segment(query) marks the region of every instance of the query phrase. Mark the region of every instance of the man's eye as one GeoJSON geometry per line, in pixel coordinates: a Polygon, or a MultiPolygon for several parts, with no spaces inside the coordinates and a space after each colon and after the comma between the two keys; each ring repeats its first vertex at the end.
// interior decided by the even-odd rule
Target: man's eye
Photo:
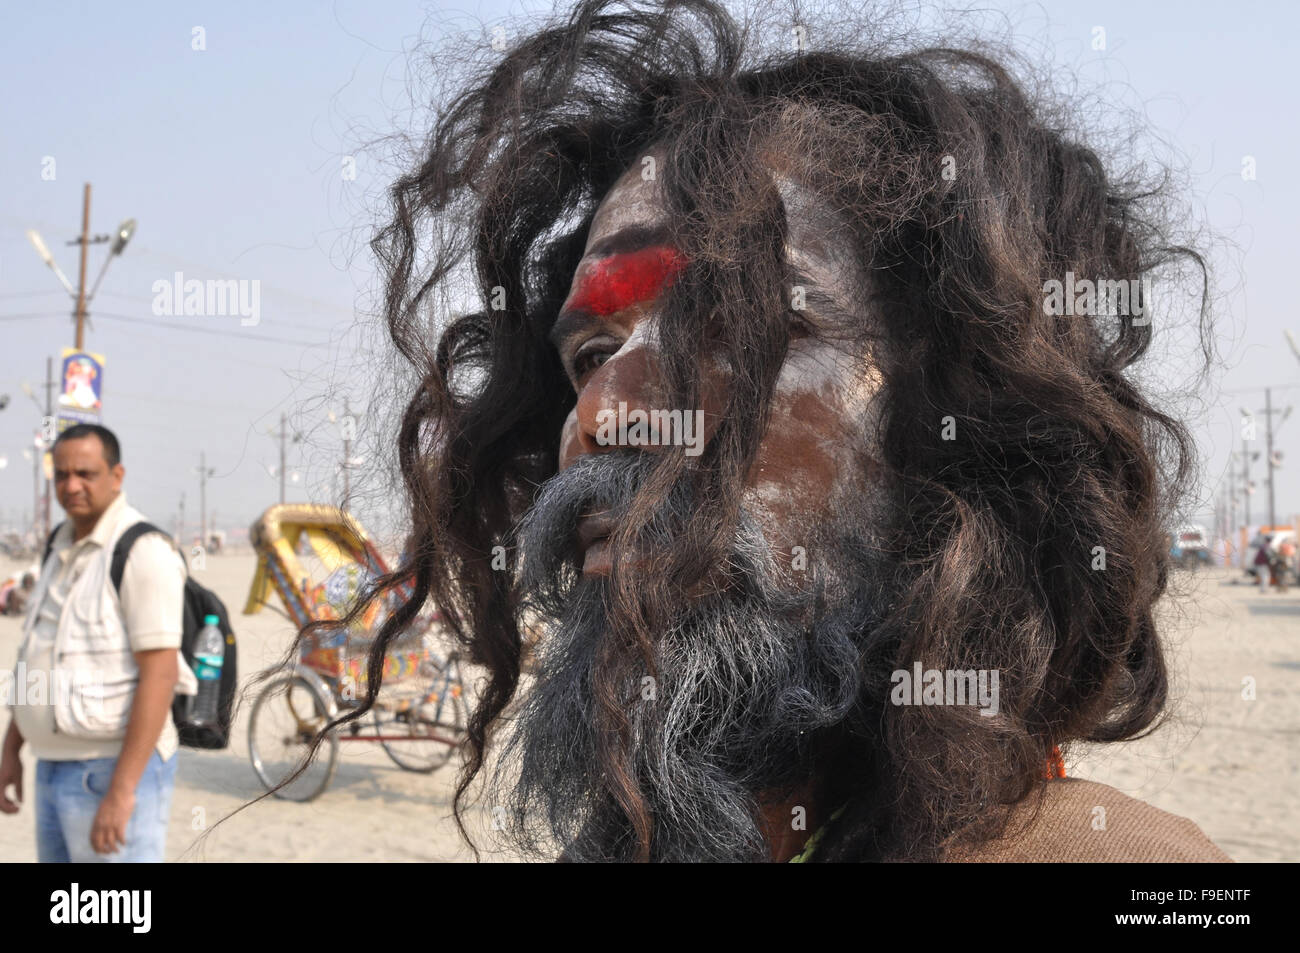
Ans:
{"type": "Polygon", "coordinates": [[[790,327],[791,337],[797,338],[810,337],[814,332],[814,327],[802,311],[792,309],[788,312],[791,318],[790,327]]]}
{"type": "Polygon", "coordinates": [[[581,352],[573,359],[573,370],[576,379],[580,381],[605,363],[612,356],[608,351],[594,349],[581,352]]]}

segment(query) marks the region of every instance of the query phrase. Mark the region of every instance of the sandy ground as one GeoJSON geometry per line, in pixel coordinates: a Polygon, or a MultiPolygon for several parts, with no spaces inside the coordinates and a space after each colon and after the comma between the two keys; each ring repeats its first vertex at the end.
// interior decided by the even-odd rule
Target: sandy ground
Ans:
{"type": "MultiPolygon", "coordinates": [[[[454,828],[450,807],[457,764],[454,760],[432,775],[401,771],[376,743],[341,743],[337,770],[326,792],[312,802],[302,803],[266,798],[233,813],[265,791],[249,761],[247,738],[249,703],[239,711],[230,748],[219,752],[181,749],[168,838],[169,860],[238,861],[438,861],[473,859],[454,828]]],[[[247,685],[257,672],[279,662],[293,639],[293,625],[277,612],[278,600],[256,615],[241,615],[256,564],[252,555],[207,556],[205,569],[193,571],[196,578],[224,599],[239,641],[241,683],[247,685]]],[[[33,814],[26,808],[16,816],[0,815],[0,861],[35,861],[33,814]]],[[[0,618],[0,666],[14,666],[21,622],[15,617],[0,618]]],[[[34,791],[34,759],[24,751],[28,800],[34,791]]]]}
{"type": "MultiPolygon", "coordinates": [[[[1194,821],[1236,861],[1294,861],[1300,859],[1300,806],[1296,749],[1300,734],[1300,591],[1260,596],[1253,587],[1231,583],[1237,572],[1214,568],[1186,578],[1192,596],[1180,612],[1166,611],[1178,705],[1170,722],[1146,740],[1068,753],[1069,774],[1099,781],[1194,821]],[[1243,679],[1254,679],[1255,700],[1243,699],[1243,679]]],[[[401,771],[374,743],[343,743],[335,776],[325,794],[309,804],[264,799],[233,813],[264,791],[247,758],[247,706],[242,709],[231,748],[217,753],[182,749],[169,834],[169,859],[191,861],[453,861],[473,859],[456,832],[449,809],[456,762],[429,776],[401,771]]],[[[292,639],[291,624],[269,609],[255,616],[240,616],[255,565],[252,555],[211,556],[198,577],[225,600],[240,640],[241,675],[246,679],[280,658],[292,639]]],[[[16,816],[0,816],[0,861],[35,861],[33,817],[29,806],[16,816]]],[[[0,666],[13,666],[19,633],[18,618],[1,618],[0,666]]],[[[29,802],[35,761],[25,752],[29,802]]],[[[486,853],[483,860],[511,859],[486,853]]],[[[0,560],[0,574],[12,570],[0,560]]]]}
{"type": "Polygon", "coordinates": [[[1094,746],[1067,759],[1067,773],[1108,784],[1160,808],[1190,818],[1235,861],[1300,861],[1300,589],[1262,594],[1236,569],[1216,568],[1174,577],[1175,585],[1187,587],[1186,599],[1165,603],[1162,618],[1169,652],[1175,704],[1165,725],[1146,738],[1119,745],[1094,746]]]}

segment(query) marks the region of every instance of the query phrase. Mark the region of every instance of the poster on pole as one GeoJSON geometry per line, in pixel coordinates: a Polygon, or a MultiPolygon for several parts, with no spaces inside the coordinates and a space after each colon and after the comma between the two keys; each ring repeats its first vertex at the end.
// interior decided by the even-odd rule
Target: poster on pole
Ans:
{"type": "Polygon", "coordinates": [[[100,423],[102,414],[102,390],[105,356],[66,347],[62,352],[61,388],[57,401],[57,429],[59,433],[78,423],[100,423]]]}

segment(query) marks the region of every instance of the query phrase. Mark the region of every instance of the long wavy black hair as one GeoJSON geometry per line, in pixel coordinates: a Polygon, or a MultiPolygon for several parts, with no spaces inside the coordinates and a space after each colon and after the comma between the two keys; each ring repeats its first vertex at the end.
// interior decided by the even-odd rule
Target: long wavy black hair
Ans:
{"type": "MultiPolygon", "coordinates": [[[[861,337],[883,378],[883,417],[862,442],[881,461],[894,516],[884,528],[897,575],[877,657],[864,661],[863,702],[819,768],[829,803],[847,805],[823,837],[819,860],[938,857],[955,836],[977,841],[1002,829],[1010,807],[1042,789],[1045,758],[1055,744],[1128,740],[1154,728],[1167,704],[1167,674],[1152,609],[1168,585],[1164,529],[1192,474],[1192,443],[1183,425],[1136,384],[1133,372],[1165,316],[1046,314],[1044,283],[1067,277],[1135,281],[1188,261],[1199,303],[1190,320],[1208,341],[1204,262],[1169,236],[1163,189],[1114,172],[1061,121],[1064,113],[1030,97],[998,58],[976,50],[873,44],[871,26],[775,24],[782,50],[712,0],[647,3],[583,0],[563,16],[496,51],[440,111],[415,166],[391,186],[391,219],[372,242],[385,276],[384,314],[393,343],[420,377],[398,426],[400,469],[409,497],[412,556],[374,590],[412,583],[414,595],[389,619],[372,648],[371,662],[430,599],[485,673],[455,801],[459,826],[501,717],[520,688],[525,608],[515,587],[518,521],[556,468],[560,430],[576,396],[546,335],[569,288],[595,208],[612,183],[658,142],[669,146],[658,179],[690,264],[665,296],[661,360],[675,407],[697,406],[702,355],[720,356],[749,387],[732,387],[721,423],[695,464],[668,453],[629,516],[643,524],[666,485],[689,478],[711,502],[708,516],[675,540],[654,580],[623,581],[609,623],[627,663],[592,690],[609,739],[600,755],[609,786],[647,858],[654,824],[631,770],[616,678],[641,669],[656,632],[689,580],[701,578],[727,538],[764,425],[789,334],[783,213],[763,157],[777,154],[851,225],[844,239],[870,268],[875,300],[863,303],[861,337]],[[922,660],[927,668],[999,670],[1002,712],[989,719],[966,707],[884,705],[889,671],[922,660]],[[480,308],[448,315],[435,304],[464,266],[471,267],[480,308]]],[[[379,665],[371,664],[367,708],[379,688],[379,665]]]]}

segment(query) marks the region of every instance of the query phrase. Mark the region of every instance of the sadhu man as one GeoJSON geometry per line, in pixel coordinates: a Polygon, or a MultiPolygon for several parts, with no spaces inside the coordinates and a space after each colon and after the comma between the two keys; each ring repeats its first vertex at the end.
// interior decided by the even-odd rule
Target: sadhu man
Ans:
{"type": "Polygon", "coordinates": [[[1152,729],[1167,706],[1166,663],[1152,611],[1167,583],[1166,518],[1189,467],[1189,435],[1134,382],[1154,330],[1144,279],[1185,252],[1167,246],[1159,195],[1119,180],[993,60],[970,52],[851,49],[843,25],[766,24],[787,46],[775,49],[708,0],[639,7],[586,0],[563,22],[496,44],[492,64],[443,109],[417,166],[393,186],[394,217],[375,242],[387,275],[386,316],[396,344],[422,377],[400,425],[401,461],[417,548],[400,573],[439,607],[486,672],[457,799],[459,820],[474,803],[519,851],[567,860],[1226,860],[1195,825],[1095,783],[1064,777],[1062,759],[1083,742],[1118,742],[1152,729]],[[480,307],[450,319],[432,306],[470,265],[480,307]],[[522,676],[522,631],[542,628],[534,672],[522,676]],[[485,796],[468,794],[479,773],[491,782],[485,796]]]}

